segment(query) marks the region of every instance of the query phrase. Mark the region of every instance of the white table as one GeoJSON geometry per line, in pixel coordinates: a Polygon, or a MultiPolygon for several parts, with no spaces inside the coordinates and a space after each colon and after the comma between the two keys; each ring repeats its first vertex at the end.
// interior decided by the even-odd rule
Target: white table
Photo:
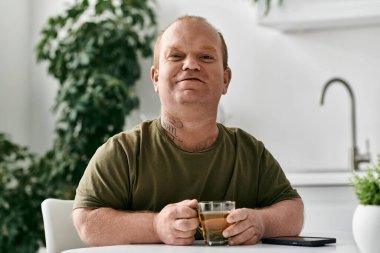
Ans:
{"type": "Polygon", "coordinates": [[[350,233],[315,233],[311,234],[309,233],[302,235],[333,237],[337,238],[337,243],[320,247],[312,247],[290,246],[263,244],[240,246],[206,246],[203,241],[195,241],[193,245],[187,246],[175,246],[160,244],[147,244],[125,245],[98,247],[94,247],[75,249],[63,251],[63,253],[143,253],[176,253],[180,252],[187,253],[230,253],[235,252],[274,253],[296,253],[300,252],[305,253],[328,253],[332,252],[337,253],[359,253],[352,236],[350,233]]]}

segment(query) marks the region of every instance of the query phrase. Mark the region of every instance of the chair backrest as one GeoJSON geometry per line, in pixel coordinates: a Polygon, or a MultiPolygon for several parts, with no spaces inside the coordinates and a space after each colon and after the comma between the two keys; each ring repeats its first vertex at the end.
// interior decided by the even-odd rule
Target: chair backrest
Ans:
{"type": "Polygon", "coordinates": [[[72,211],[73,204],[73,200],[47,199],[41,203],[41,205],[44,225],[46,244],[47,253],[61,253],[62,251],[70,249],[87,247],[80,239],[74,226],[71,215],[72,211]]]}

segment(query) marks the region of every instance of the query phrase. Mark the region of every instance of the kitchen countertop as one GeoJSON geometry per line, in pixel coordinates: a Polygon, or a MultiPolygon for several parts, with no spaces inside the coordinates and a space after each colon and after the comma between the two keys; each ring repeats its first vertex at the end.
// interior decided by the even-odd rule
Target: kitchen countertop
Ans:
{"type": "MultiPolygon", "coordinates": [[[[354,173],[350,171],[345,171],[316,171],[294,172],[286,172],[287,177],[293,186],[297,187],[302,186],[348,186],[352,185],[351,181],[354,175],[354,173]]],[[[367,172],[363,171],[361,171],[356,173],[359,175],[363,175],[367,172]]]]}
{"type": "Polygon", "coordinates": [[[286,173],[287,177],[293,186],[297,187],[300,186],[346,186],[350,185],[350,179],[353,175],[349,172],[298,172],[296,173],[286,173]]]}

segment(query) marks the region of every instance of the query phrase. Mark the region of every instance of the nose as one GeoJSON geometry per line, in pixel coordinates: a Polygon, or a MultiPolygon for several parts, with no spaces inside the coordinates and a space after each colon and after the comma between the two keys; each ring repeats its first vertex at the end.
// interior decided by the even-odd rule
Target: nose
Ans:
{"type": "Polygon", "coordinates": [[[198,71],[200,70],[200,66],[198,62],[196,57],[191,56],[187,56],[184,60],[182,70],[186,71],[187,70],[191,70],[198,71]]]}

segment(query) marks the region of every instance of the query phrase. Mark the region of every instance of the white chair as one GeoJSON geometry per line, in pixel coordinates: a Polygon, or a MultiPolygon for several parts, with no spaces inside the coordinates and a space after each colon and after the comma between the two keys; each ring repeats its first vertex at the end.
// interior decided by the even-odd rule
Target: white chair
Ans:
{"type": "Polygon", "coordinates": [[[87,247],[80,239],[74,226],[71,215],[72,211],[73,204],[74,200],[47,199],[41,203],[41,205],[44,225],[46,244],[47,253],[61,253],[62,251],[70,249],[87,247]]]}

